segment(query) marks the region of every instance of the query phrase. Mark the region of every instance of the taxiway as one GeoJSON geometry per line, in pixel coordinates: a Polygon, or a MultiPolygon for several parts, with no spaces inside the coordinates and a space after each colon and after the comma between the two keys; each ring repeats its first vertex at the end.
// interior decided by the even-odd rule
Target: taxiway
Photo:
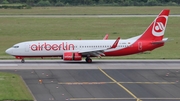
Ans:
{"type": "Polygon", "coordinates": [[[37,101],[43,101],[47,100],[60,101],[72,100],[77,101],[115,101],[113,100],[122,101],[179,101],[180,99],[179,93],[180,93],[180,60],[117,60],[101,60],[94,60],[92,64],[90,64],[83,62],[64,62],[60,60],[27,60],[26,63],[22,63],[18,60],[0,60],[0,66],[1,72],[8,72],[15,73],[21,75],[37,101]],[[42,79],[42,82],[38,81],[42,79]]]}

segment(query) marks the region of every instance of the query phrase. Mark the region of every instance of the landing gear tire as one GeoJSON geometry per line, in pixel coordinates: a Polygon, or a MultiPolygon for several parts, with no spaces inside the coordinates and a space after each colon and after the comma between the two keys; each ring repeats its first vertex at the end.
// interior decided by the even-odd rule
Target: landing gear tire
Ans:
{"type": "Polygon", "coordinates": [[[92,63],[92,59],[88,57],[85,59],[87,63],[92,63]]]}
{"type": "Polygon", "coordinates": [[[24,63],[26,61],[23,59],[21,59],[21,63],[24,63]]]}

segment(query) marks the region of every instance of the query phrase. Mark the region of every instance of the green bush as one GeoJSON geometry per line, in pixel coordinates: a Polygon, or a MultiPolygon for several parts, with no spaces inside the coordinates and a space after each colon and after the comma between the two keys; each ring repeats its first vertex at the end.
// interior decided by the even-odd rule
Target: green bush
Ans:
{"type": "Polygon", "coordinates": [[[27,4],[26,9],[31,9],[31,7],[32,6],[28,5],[27,4]]]}
{"type": "Polygon", "coordinates": [[[155,0],[148,0],[147,2],[147,6],[157,6],[158,4],[159,3],[155,0]]]}
{"type": "Polygon", "coordinates": [[[8,4],[4,5],[1,5],[0,8],[9,9],[22,9],[27,8],[27,5],[13,5],[8,4]]]}
{"type": "Polygon", "coordinates": [[[54,5],[57,6],[64,6],[64,3],[60,2],[58,2],[54,5]]]}
{"type": "Polygon", "coordinates": [[[2,3],[3,4],[8,4],[10,3],[6,0],[3,0],[2,3]]]}
{"type": "Polygon", "coordinates": [[[169,1],[171,2],[169,2],[165,5],[173,6],[177,6],[179,5],[175,2],[169,1]]]}
{"type": "Polygon", "coordinates": [[[47,0],[42,0],[38,2],[37,5],[38,6],[51,6],[51,3],[47,0]]]}

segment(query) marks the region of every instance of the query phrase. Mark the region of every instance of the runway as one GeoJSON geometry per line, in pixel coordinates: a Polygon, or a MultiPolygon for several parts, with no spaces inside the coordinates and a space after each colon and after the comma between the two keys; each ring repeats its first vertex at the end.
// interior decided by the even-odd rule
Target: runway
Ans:
{"type": "Polygon", "coordinates": [[[0,66],[1,72],[8,72],[15,73],[21,75],[31,91],[37,101],[45,101],[49,100],[58,101],[65,101],[69,100],[78,101],[136,101],[179,101],[180,99],[179,92],[180,94],[180,60],[110,60],[93,60],[93,63],[89,64],[84,62],[64,62],[60,60],[27,60],[26,63],[22,63],[18,60],[0,60],[0,66]],[[42,82],[38,81],[42,79],[42,82]]]}

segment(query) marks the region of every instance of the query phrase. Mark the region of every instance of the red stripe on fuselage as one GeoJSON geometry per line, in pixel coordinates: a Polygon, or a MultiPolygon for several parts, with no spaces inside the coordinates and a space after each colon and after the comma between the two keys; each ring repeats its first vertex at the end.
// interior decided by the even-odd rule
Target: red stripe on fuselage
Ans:
{"type": "Polygon", "coordinates": [[[137,53],[140,53],[146,51],[151,51],[155,49],[156,48],[160,47],[164,45],[164,43],[160,44],[151,44],[151,42],[149,41],[143,41],[145,42],[140,41],[136,41],[135,43],[128,47],[118,50],[107,52],[104,53],[106,57],[107,56],[118,56],[129,55],[137,53]],[[141,43],[142,46],[141,47],[139,43],[141,43]]]}

